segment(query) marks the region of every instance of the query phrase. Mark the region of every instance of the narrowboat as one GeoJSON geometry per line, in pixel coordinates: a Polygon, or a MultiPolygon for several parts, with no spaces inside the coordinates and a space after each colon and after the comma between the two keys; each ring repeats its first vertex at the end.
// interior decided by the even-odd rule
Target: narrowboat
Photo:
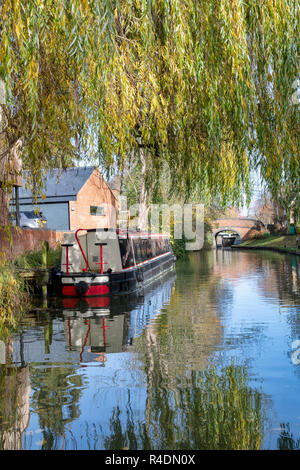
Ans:
{"type": "Polygon", "coordinates": [[[232,235],[223,235],[222,238],[222,246],[225,247],[231,247],[234,242],[236,238],[236,236],[232,235]]]}
{"type": "Polygon", "coordinates": [[[59,273],[62,297],[82,297],[119,295],[131,293],[150,283],[174,269],[176,259],[171,246],[169,238],[166,234],[154,234],[146,232],[114,229],[79,229],[75,232],[65,233],[62,245],[61,269],[59,273]]]}

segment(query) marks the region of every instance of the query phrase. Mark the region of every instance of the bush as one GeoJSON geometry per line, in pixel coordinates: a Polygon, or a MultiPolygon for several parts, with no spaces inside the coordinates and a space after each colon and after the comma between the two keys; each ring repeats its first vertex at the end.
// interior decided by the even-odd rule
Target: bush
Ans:
{"type": "MultiPolygon", "coordinates": [[[[42,267],[42,250],[37,251],[28,251],[24,253],[15,260],[15,265],[20,268],[28,269],[38,267],[42,267]]],[[[61,260],[61,248],[60,244],[57,248],[49,250],[48,263],[48,267],[59,267],[61,260]]]]}
{"type": "Polygon", "coordinates": [[[173,251],[177,259],[179,259],[184,258],[187,254],[185,247],[186,240],[184,239],[174,239],[172,236],[171,239],[170,239],[173,251]]]}
{"type": "Polygon", "coordinates": [[[10,329],[14,328],[21,317],[29,308],[29,296],[25,288],[24,282],[17,274],[12,263],[9,263],[2,260],[0,263],[0,337],[7,333],[10,329]]]}

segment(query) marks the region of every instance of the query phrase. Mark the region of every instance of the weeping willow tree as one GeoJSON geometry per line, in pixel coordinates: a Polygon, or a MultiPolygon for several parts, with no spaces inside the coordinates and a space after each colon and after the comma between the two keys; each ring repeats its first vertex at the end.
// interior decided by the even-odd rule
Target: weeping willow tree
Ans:
{"type": "Polygon", "coordinates": [[[146,197],[164,165],[168,166],[173,190],[186,195],[196,187],[220,196],[225,203],[239,200],[242,190],[249,191],[249,174],[252,168],[259,168],[264,179],[273,191],[299,177],[299,110],[293,100],[293,84],[299,72],[299,8],[296,0],[128,0],[0,0],[0,77],[5,84],[7,97],[3,108],[6,136],[9,146],[22,137],[24,165],[31,170],[31,178],[41,184],[41,169],[53,166],[66,167],[84,154],[96,159],[110,171],[117,166],[120,170],[131,162],[139,162],[144,182],[141,199],[146,197]]]}
{"type": "Polygon", "coordinates": [[[23,162],[25,167],[30,170],[30,180],[40,186],[42,185],[42,169],[71,166],[78,157],[81,148],[87,148],[90,135],[89,121],[90,115],[85,99],[86,93],[91,93],[92,85],[97,79],[98,69],[104,68],[100,61],[105,55],[105,51],[101,52],[102,44],[101,28],[105,28],[104,16],[110,16],[105,2],[57,1],[13,1],[0,1],[1,14],[0,27],[1,46],[0,51],[0,75],[6,87],[6,100],[2,107],[2,126],[9,149],[20,137],[23,142],[23,162]],[[97,70],[89,71],[92,52],[99,55],[99,61],[94,64],[97,70]]]}

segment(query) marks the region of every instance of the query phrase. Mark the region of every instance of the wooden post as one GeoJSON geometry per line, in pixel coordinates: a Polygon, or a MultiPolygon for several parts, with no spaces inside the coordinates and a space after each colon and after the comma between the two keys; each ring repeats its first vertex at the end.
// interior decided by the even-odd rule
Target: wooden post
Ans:
{"type": "Polygon", "coordinates": [[[43,303],[43,307],[47,308],[47,274],[49,255],[49,244],[47,241],[43,241],[42,244],[42,267],[45,271],[45,275],[43,280],[42,283],[42,289],[43,303]]]}
{"type": "Polygon", "coordinates": [[[49,319],[48,323],[44,326],[44,335],[45,349],[45,353],[48,354],[50,353],[50,346],[52,342],[52,335],[53,331],[52,326],[52,322],[49,317],[48,321],[49,319]]]}
{"type": "Polygon", "coordinates": [[[15,186],[15,208],[16,222],[16,226],[20,227],[20,219],[19,196],[19,187],[17,186],[15,186]]]}

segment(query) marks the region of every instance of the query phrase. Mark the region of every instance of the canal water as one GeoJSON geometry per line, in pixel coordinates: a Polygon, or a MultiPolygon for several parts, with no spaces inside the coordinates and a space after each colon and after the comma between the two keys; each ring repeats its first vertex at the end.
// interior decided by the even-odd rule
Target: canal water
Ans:
{"type": "Polygon", "coordinates": [[[112,304],[108,299],[96,300],[91,304],[53,299],[47,311],[42,306],[25,317],[17,331],[9,338],[1,338],[0,346],[0,449],[46,450],[105,449],[109,450],[132,449],[300,449],[300,258],[269,252],[222,250],[191,254],[188,260],[177,262],[176,271],[137,297],[123,298],[112,304]]]}

